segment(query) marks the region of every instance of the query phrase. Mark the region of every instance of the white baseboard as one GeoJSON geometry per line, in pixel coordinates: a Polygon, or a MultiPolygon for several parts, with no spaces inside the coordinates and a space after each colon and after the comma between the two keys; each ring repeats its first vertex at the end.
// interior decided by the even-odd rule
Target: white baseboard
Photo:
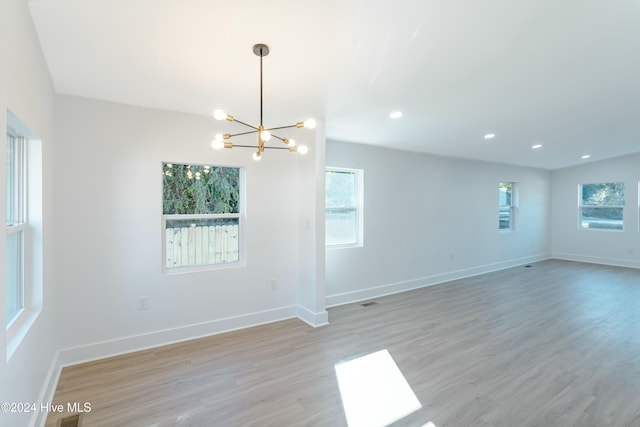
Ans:
{"type": "Polygon", "coordinates": [[[572,254],[555,252],[552,254],[552,258],[556,259],[589,263],[596,264],[608,265],[612,266],[634,268],[640,268],[640,261],[636,260],[598,257],[584,255],[572,254]]]}
{"type": "Polygon", "coordinates": [[[318,313],[313,312],[302,306],[296,306],[297,311],[296,313],[298,318],[313,327],[317,327],[324,326],[329,324],[328,319],[328,311],[324,310],[318,313]]]}
{"type": "MultiPolygon", "coordinates": [[[[44,386],[41,391],[38,402],[39,404],[53,402],[54,397],[62,367],[59,363],[59,351],[57,351],[54,358],[51,363],[47,375],[44,386]]],[[[44,427],[48,415],[48,411],[35,411],[30,422],[30,427],[44,427]]]]}
{"type": "Polygon", "coordinates": [[[147,349],[190,340],[274,322],[297,317],[297,310],[295,305],[281,308],[231,317],[169,329],[99,342],[81,346],[63,349],[59,353],[59,365],[63,367],[105,358],[147,349]]]}
{"type": "Polygon", "coordinates": [[[534,256],[526,257],[454,271],[434,275],[405,281],[388,284],[360,290],[327,296],[326,301],[326,306],[331,307],[348,304],[421,288],[460,279],[513,267],[544,260],[551,258],[551,254],[542,254],[534,256]]]}

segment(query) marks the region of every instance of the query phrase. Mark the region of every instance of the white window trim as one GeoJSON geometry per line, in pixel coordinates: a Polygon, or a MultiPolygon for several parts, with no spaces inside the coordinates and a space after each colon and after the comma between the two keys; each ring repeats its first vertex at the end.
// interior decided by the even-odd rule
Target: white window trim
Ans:
{"type": "Polygon", "coordinates": [[[344,243],[336,243],[332,244],[324,242],[327,249],[333,249],[356,248],[364,246],[364,184],[364,170],[362,169],[335,167],[326,166],[325,169],[325,176],[327,171],[344,172],[350,172],[355,173],[355,185],[357,193],[356,201],[355,205],[328,207],[325,206],[325,211],[338,210],[354,210],[356,213],[356,238],[354,242],[344,243]]]}
{"type": "Polygon", "coordinates": [[[5,235],[22,231],[23,235],[22,277],[23,285],[22,297],[23,301],[23,308],[7,323],[5,317],[6,331],[6,361],[10,360],[20,344],[29,332],[42,310],[43,305],[42,260],[42,220],[41,216],[42,178],[42,143],[39,137],[35,134],[11,112],[7,110],[7,132],[22,139],[22,186],[19,190],[21,194],[21,211],[22,222],[6,226],[5,235]],[[30,206],[30,201],[35,202],[35,210],[31,211],[30,206]],[[37,232],[31,234],[30,230],[37,227],[37,232]]]}
{"type": "MultiPolygon", "coordinates": [[[[239,196],[240,202],[239,213],[221,214],[186,214],[182,215],[170,214],[162,214],[161,223],[161,234],[162,238],[161,251],[161,274],[172,275],[199,272],[229,269],[246,267],[246,249],[247,245],[246,232],[246,219],[245,208],[246,204],[245,189],[246,176],[244,167],[235,166],[209,165],[213,167],[234,168],[239,169],[239,196]],[[226,218],[238,218],[238,260],[233,262],[225,262],[221,263],[207,264],[170,268],[166,268],[166,241],[165,237],[166,225],[167,220],[225,219],[226,218]]],[[[181,164],[197,164],[188,162],[164,162],[163,160],[162,164],[166,163],[181,164]]]]}

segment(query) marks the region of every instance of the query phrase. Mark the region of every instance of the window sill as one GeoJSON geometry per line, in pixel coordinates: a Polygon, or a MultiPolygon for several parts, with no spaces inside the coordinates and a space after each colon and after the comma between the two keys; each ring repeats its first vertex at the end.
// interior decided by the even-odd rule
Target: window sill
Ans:
{"type": "Polygon", "coordinates": [[[191,273],[202,273],[207,272],[224,270],[233,269],[246,267],[246,263],[241,261],[237,262],[222,263],[209,265],[202,265],[187,267],[168,268],[164,267],[162,271],[162,275],[177,275],[191,273]]]}
{"type": "Polygon", "coordinates": [[[585,231],[590,232],[588,231],[597,232],[606,232],[621,233],[625,231],[624,229],[616,229],[598,228],[579,227],[578,230],[583,231],[585,231]]]}
{"type": "Polygon", "coordinates": [[[6,327],[7,341],[6,360],[9,361],[22,341],[26,336],[42,310],[39,308],[26,308],[6,327]]]}
{"type": "Polygon", "coordinates": [[[357,243],[353,244],[339,244],[325,245],[325,249],[328,250],[348,249],[357,248],[362,248],[364,245],[360,243],[357,243]]]}

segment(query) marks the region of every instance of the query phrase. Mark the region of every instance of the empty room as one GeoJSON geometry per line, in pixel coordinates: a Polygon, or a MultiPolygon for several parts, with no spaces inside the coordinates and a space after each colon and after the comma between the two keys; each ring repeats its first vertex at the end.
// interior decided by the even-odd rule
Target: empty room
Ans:
{"type": "Polygon", "coordinates": [[[0,236],[0,315],[6,322],[0,337],[0,427],[163,426],[629,426],[640,425],[640,136],[640,2],[504,1],[331,0],[223,1],[3,0],[0,4],[0,126],[6,132],[0,152],[0,188],[5,230],[0,236]]]}

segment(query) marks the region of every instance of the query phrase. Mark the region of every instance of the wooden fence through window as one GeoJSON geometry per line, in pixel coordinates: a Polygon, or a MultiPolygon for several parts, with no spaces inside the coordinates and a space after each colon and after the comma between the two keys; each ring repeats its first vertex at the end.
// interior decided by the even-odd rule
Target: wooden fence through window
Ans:
{"type": "Polygon", "coordinates": [[[167,228],[165,233],[166,263],[166,268],[172,268],[190,266],[235,262],[239,261],[238,240],[238,224],[233,225],[199,226],[167,228]]]}

